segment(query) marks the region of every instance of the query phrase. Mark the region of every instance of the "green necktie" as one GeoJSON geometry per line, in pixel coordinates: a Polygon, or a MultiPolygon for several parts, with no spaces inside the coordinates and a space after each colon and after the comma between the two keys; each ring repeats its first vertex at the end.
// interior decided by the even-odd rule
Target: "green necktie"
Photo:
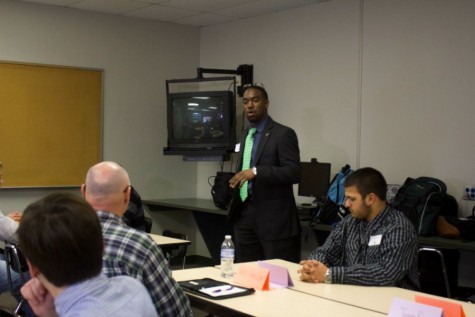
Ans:
{"type": "MultiPolygon", "coordinates": [[[[254,135],[256,132],[256,128],[250,128],[247,136],[245,141],[245,145],[243,155],[243,159],[242,170],[246,170],[250,168],[251,155],[253,146],[254,135]]],[[[240,196],[242,201],[244,202],[248,196],[248,180],[247,182],[246,180],[240,189],[240,196]]]]}

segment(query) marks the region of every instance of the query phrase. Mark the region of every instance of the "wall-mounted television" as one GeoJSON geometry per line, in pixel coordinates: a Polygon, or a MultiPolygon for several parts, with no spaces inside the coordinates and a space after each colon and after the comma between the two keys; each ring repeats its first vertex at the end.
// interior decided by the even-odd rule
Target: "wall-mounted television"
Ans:
{"type": "Polygon", "coordinates": [[[323,199],[326,197],[329,188],[331,169],[331,163],[322,163],[313,161],[311,162],[300,162],[300,181],[298,187],[298,196],[314,197],[316,200],[323,199]]]}
{"type": "Polygon", "coordinates": [[[224,154],[234,149],[236,139],[235,124],[235,99],[232,91],[200,91],[196,92],[191,92],[169,93],[167,96],[167,116],[168,138],[168,148],[164,151],[166,154],[203,155],[224,154]]]}

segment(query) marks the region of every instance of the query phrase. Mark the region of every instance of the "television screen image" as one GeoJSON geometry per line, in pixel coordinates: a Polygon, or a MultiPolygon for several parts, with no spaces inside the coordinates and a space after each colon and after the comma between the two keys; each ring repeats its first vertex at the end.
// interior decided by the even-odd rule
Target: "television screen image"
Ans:
{"type": "Polygon", "coordinates": [[[331,169],[331,163],[307,162],[300,162],[300,181],[298,187],[298,195],[308,197],[315,197],[316,199],[325,198],[329,189],[331,169]]]}
{"type": "Polygon", "coordinates": [[[193,139],[197,140],[204,139],[224,139],[224,115],[223,110],[224,106],[222,98],[214,96],[204,97],[191,97],[185,96],[182,98],[173,98],[173,112],[172,116],[173,124],[173,138],[177,140],[182,140],[193,139]]]}
{"type": "Polygon", "coordinates": [[[170,150],[179,149],[191,149],[206,150],[221,149],[225,150],[233,148],[235,143],[235,113],[234,96],[232,92],[228,91],[203,91],[201,92],[192,92],[172,93],[168,94],[167,112],[168,114],[168,146],[170,150]]]}

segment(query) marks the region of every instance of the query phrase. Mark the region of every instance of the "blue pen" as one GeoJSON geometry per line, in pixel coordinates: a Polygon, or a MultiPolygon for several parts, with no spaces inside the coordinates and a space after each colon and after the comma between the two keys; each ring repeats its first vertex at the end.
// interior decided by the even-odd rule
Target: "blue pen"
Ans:
{"type": "Polygon", "coordinates": [[[213,290],[213,293],[218,293],[223,291],[227,291],[233,289],[233,286],[229,286],[228,288],[223,289],[219,289],[213,290]]]}

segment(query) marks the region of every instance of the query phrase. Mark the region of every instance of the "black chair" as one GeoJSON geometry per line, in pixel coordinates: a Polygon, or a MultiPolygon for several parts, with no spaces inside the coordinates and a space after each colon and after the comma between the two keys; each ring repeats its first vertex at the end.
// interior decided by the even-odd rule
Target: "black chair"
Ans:
{"type": "MultiPolygon", "coordinates": [[[[161,247],[163,252],[170,266],[180,263],[176,261],[181,259],[182,268],[185,269],[186,259],[187,245],[165,245],[161,247]]],[[[165,229],[162,235],[168,237],[184,240],[189,240],[189,237],[185,234],[178,233],[165,229]]]]}
{"type": "Polygon", "coordinates": [[[138,230],[146,231],[147,227],[146,218],[144,215],[144,209],[142,201],[140,196],[137,190],[131,185],[130,187],[131,191],[129,204],[127,209],[122,218],[125,223],[129,226],[138,230]]]}
{"type": "MultiPolygon", "coordinates": [[[[22,286],[26,281],[25,272],[27,272],[28,268],[26,260],[17,245],[9,242],[5,242],[4,251],[5,258],[7,271],[8,284],[10,291],[11,295],[17,298],[21,297],[20,291],[13,288],[12,275],[12,270],[19,274],[22,286]]],[[[23,298],[18,304],[15,310],[15,316],[18,316],[22,305],[24,302],[23,298]]]]}
{"type": "Polygon", "coordinates": [[[457,290],[458,266],[458,250],[442,250],[431,247],[420,247],[418,251],[418,270],[421,287],[421,291],[427,293],[444,297],[453,298],[454,294],[457,290]],[[444,256],[447,251],[451,255],[444,256]],[[447,262],[447,259],[452,259],[450,263],[447,262]],[[457,254],[451,254],[452,251],[457,252],[457,254]]]}
{"type": "Polygon", "coordinates": [[[153,223],[153,219],[150,217],[144,216],[144,220],[145,230],[146,233],[151,233],[151,231],[153,223]]]}

